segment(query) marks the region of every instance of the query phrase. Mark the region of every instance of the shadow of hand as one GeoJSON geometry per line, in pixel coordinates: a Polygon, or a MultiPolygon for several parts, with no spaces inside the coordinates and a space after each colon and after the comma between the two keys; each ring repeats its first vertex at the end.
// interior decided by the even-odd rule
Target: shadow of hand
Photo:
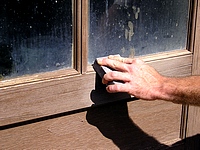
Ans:
{"type": "Polygon", "coordinates": [[[107,138],[111,139],[119,148],[123,150],[128,149],[140,150],[151,149],[155,150],[156,149],[163,149],[167,148],[167,146],[159,143],[157,140],[143,132],[137,125],[133,123],[128,114],[127,102],[120,102],[108,105],[99,107],[95,107],[87,111],[86,120],[87,118],[88,123],[92,125],[97,127],[102,134],[107,138]]]}

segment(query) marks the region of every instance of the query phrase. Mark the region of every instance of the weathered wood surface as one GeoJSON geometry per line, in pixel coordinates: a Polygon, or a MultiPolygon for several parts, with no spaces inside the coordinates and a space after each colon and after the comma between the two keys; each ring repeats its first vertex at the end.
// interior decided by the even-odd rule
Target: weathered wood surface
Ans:
{"type": "MultiPolygon", "coordinates": [[[[200,75],[200,9],[199,0],[195,1],[197,6],[198,6],[197,12],[196,27],[194,41],[194,49],[193,63],[192,74],[195,75],[200,75]]],[[[186,134],[187,137],[195,135],[199,133],[200,133],[200,107],[191,106],[189,107],[188,118],[187,132],[186,134]]]]}
{"type": "Polygon", "coordinates": [[[147,149],[163,149],[175,143],[179,140],[179,130],[181,110],[181,105],[173,104],[168,102],[160,101],[146,102],[148,101],[135,101],[131,102],[118,102],[108,105],[88,109],[82,112],[69,114],[62,116],[49,119],[21,126],[0,131],[0,146],[2,150],[31,149],[102,149],[132,149],[136,150],[147,149]]]}
{"type": "MultiPolygon", "coordinates": [[[[92,95],[94,91],[95,87],[95,73],[90,73],[88,74],[71,76],[67,77],[54,78],[47,80],[30,83],[16,85],[3,87],[0,88],[0,126],[24,121],[56,114],[85,108],[89,107],[93,104],[92,99],[92,95]]],[[[157,61],[147,62],[151,65],[157,69],[161,73],[165,75],[174,76],[181,76],[190,75],[191,72],[192,56],[189,52],[180,50],[180,53],[175,53],[174,56],[166,55],[166,58],[158,59],[157,61]]],[[[115,96],[113,95],[107,95],[103,94],[105,101],[100,103],[106,103],[110,101],[122,99],[123,95],[119,94],[115,96]]],[[[96,93],[97,96],[102,95],[102,93],[96,93]]]]}

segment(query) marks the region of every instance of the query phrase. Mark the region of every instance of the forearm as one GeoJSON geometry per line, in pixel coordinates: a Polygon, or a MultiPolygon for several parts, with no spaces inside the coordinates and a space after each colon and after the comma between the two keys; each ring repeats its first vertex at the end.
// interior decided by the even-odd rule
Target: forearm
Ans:
{"type": "Polygon", "coordinates": [[[200,107],[200,76],[190,76],[192,77],[176,78],[166,78],[164,77],[163,81],[163,85],[159,93],[158,98],[176,103],[188,104],[195,105],[199,105],[200,107]]]}

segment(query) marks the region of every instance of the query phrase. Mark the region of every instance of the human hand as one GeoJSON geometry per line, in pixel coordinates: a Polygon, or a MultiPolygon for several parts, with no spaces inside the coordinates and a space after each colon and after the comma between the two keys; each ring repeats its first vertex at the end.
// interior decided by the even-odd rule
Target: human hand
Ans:
{"type": "Polygon", "coordinates": [[[118,56],[110,56],[108,57],[98,61],[99,64],[103,66],[107,66],[112,68],[116,70],[105,74],[102,80],[103,84],[106,84],[111,81],[115,80],[119,80],[124,82],[124,84],[118,84],[108,85],[106,90],[110,93],[123,92],[125,92],[138,98],[149,100],[155,100],[159,97],[164,81],[164,77],[159,74],[154,68],[148,65],[143,61],[141,59],[137,59],[125,58],[118,56]]]}

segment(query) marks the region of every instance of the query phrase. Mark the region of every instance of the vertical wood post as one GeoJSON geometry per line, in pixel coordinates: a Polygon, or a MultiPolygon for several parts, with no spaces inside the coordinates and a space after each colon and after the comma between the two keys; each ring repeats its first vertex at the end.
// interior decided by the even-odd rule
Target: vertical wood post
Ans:
{"type": "MultiPolygon", "coordinates": [[[[195,31],[194,44],[193,59],[193,63],[192,74],[195,75],[200,75],[200,9],[199,0],[196,0],[197,10],[196,27],[195,31]]],[[[193,136],[199,133],[200,133],[200,107],[193,106],[189,106],[188,116],[188,120],[186,136],[188,137],[193,136]]]]}

